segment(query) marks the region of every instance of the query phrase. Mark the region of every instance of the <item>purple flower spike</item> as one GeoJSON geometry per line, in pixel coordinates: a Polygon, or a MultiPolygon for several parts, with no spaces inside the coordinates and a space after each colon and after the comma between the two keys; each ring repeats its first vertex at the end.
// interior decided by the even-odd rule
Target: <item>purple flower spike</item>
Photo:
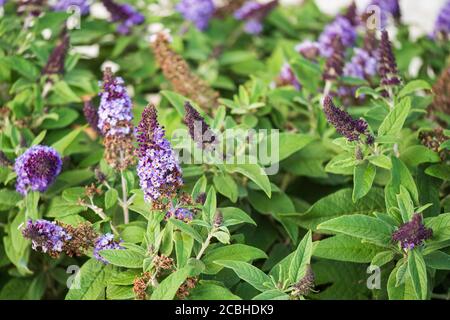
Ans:
{"type": "Polygon", "coordinates": [[[175,210],[169,210],[166,214],[166,219],[172,218],[172,217],[178,220],[179,220],[183,221],[187,223],[193,220],[194,216],[192,212],[184,208],[178,208],[175,210]]]}
{"type": "Polygon", "coordinates": [[[84,102],[83,112],[87,122],[93,130],[94,129],[97,133],[101,134],[101,132],[98,126],[99,118],[97,109],[94,107],[90,99],[85,101],[84,102]]]}
{"type": "Polygon", "coordinates": [[[393,52],[392,45],[389,39],[388,31],[383,31],[379,48],[378,55],[378,71],[381,78],[381,85],[388,86],[394,86],[400,84],[400,79],[398,75],[397,65],[395,57],[393,52]]]}
{"type": "Polygon", "coordinates": [[[108,261],[100,255],[101,250],[113,249],[118,250],[123,249],[125,248],[120,245],[120,243],[124,242],[122,240],[118,241],[114,240],[114,235],[109,233],[108,233],[101,236],[96,240],[94,245],[93,254],[94,258],[101,262],[105,263],[103,264],[108,264],[108,261]]]}
{"type": "Polygon", "coordinates": [[[412,218],[411,221],[404,224],[396,231],[392,234],[392,240],[400,243],[401,247],[405,250],[410,250],[416,247],[421,245],[424,241],[432,237],[433,233],[433,230],[424,226],[423,221],[422,215],[418,213],[415,213],[412,218]]]}
{"type": "Polygon", "coordinates": [[[317,42],[313,42],[309,40],[306,40],[296,45],[295,50],[299,53],[305,58],[314,61],[319,56],[320,52],[320,44],[317,42]]]}
{"type": "Polygon", "coordinates": [[[447,39],[449,38],[450,30],[450,0],[448,0],[441,10],[435,23],[434,31],[432,36],[436,39],[447,39]]]}
{"type": "Polygon", "coordinates": [[[121,34],[128,34],[133,26],[142,24],[145,20],[145,17],[134,9],[131,5],[127,4],[119,4],[111,0],[101,0],[106,9],[110,12],[112,21],[115,22],[120,22],[116,30],[121,34]]]}
{"type": "Polygon", "coordinates": [[[301,85],[299,81],[295,75],[291,67],[288,63],[284,63],[282,67],[278,78],[278,84],[282,86],[285,85],[289,85],[293,86],[296,90],[300,90],[301,89],[301,85]]]}
{"type": "Polygon", "coordinates": [[[26,195],[29,190],[45,192],[54,181],[61,171],[62,167],[62,161],[60,156],[56,150],[50,147],[38,145],[30,148],[23,154],[16,159],[14,167],[15,171],[17,174],[17,179],[16,190],[23,195],[26,195]]]}
{"type": "Polygon", "coordinates": [[[344,70],[344,76],[350,76],[355,78],[366,79],[370,77],[375,75],[377,71],[377,60],[373,57],[366,51],[359,48],[355,48],[353,53],[355,53],[350,62],[345,65],[344,70]]]}
{"type": "Polygon", "coordinates": [[[69,34],[67,32],[66,28],[64,27],[59,36],[58,43],[50,55],[47,62],[42,71],[42,74],[47,75],[60,74],[64,74],[64,68],[66,55],[69,48],[70,42],[69,34]]]}
{"type": "Polygon", "coordinates": [[[185,19],[194,23],[196,27],[200,30],[205,30],[208,26],[210,20],[214,14],[215,8],[214,4],[212,0],[181,0],[176,7],[177,11],[181,13],[185,19]]]}
{"type": "Polygon", "coordinates": [[[124,80],[120,77],[115,77],[109,68],[107,68],[104,73],[103,86],[103,90],[100,94],[101,98],[98,114],[99,118],[98,123],[98,127],[105,136],[126,135],[130,134],[130,123],[133,119],[132,110],[132,103],[124,85],[124,80]]]}
{"type": "Polygon", "coordinates": [[[90,7],[88,1],[86,0],[60,0],[51,8],[56,11],[67,11],[68,9],[75,8],[75,7],[79,8],[81,15],[85,15],[89,14],[90,7]]]}
{"type": "Polygon", "coordinates": [[[31,240],[32,244],[32,249],[38,251],[48,254],[53,257],[57,257],[63,250],[65,243],[71,239],[71,235],[62,227],[52,222],[44,220],[36,220],[34,223],[31,219],[27,221],[26,227],[21,231],[24,237],[31,240]]]}
{"type": "Polygon", "coordinates": [[[256,35],[261,33],[263,29],[262,21],[278,4],[278,0],[275,0],[270,2],[263,4],[256,1],[247,1],[242,7],[235,11],[234,16],[237,20],[245,21],[244,31],[250,34],[256,35]]]}
{"type": "Polygon", "coordinates": [[[209,126],[204,119],[194,107],[186,100],[185,105],[186,114],[184,120],[184,121],[188,128],[191,137],[197,144],[201,148],[207,150],[211,149],[216,142],[217,142],[216,137],[211,130],[209,126]]]}
{"type": "Polygon", "coordinates": [[[160,204],[162,200],[174,198],[178,190],[183,184],[181,169],[178,163],[169,141],[165,138],[165,130],[158,124],[155,107],[150,105],[143,112],[141,120],[137,129],[137,138],[139,146],[139,161],[137,167],[137,171],[140,181],[140,186],[143,191],[146,200],[155,204],[160,204]]]}
{"type": "Polygon", "coordinates": [[[366,143],[370,144],[372,140],[371,136],[368,132],[368,123],[363,119],[354,120],[347,112],[336,107],[333,102],[331,96],[326,96],[324,100],[323,107],[324,112],[328,122],[335,127],[336,131],[340,134],[348,139],[348,141],[359,141],[361,135],[366,135],[367,139],[366,143]]]}
{"type": "Polygon", "coordinates": [[[355,28],[349,20],[342,16],[338,16],[331,24],[327,25],[322,33],[319,38],[320,48],[322,56],[326,57],[330,57],[333,53],[335,49],[333,43],[335,38],[339,37],[344,47],[352,47],[356,40],[357,34],[355,28]]]}

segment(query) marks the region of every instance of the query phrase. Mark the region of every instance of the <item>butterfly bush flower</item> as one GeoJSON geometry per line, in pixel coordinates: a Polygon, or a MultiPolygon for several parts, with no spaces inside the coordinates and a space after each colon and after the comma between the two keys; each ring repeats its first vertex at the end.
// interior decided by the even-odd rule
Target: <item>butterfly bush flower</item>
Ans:
{"type": "Polygon", "coordinates": [[[380,19],[381,17],[380,25],[383,29],[386,27],[389,16],[391,16],[395,18],[395,19],[399,19],[401,15],[400,6],[398,0],[372,0],[370,4],[372,6],[376,6],[380,8],[380,19]]]}
{"type": "Polygon", "coordinates": [[[118,241],[114,240],[114,235],[110,233],[108,233],[99,237],[95,242],[93,251],[93,255],[95,259],[105,264],[108,264],[108,261],[100,255],[101,250],[113,249],[117,250],[124,249],[124,247],[120,245],[123,241],[121,240],[118,241]]]}
{"type": "Polygon", "coordinates": [[[64,67],[66,55],[69,48],[70,40],[66,28],[61,31],[59,38],[58,43],[50,55],[46,64],[42,71],[42,74],[47,75],[60,74],[64,74],[64,67]]]}
{"type": "Polygon", "coordinates": [[[54,222],[50,222],[42,219],[34,221],[34,223],[31,219],[27,221],[26,227],[21,231],[24,237],[31,240],[33,250],[40,251],[44,253],[48,253],[51,257],[58,257],[63,250],[66,241],[69,241],[71,238],[70,234],[62,227],[58,225],[54,222]]]}
{"type": "Polygon", "coordinates": [[[410,250],[416,247],[421,245],[424,241],[432,237],[433,233],[433,230],[424,226],[423,221],[422,215],[418,213],[415,213],[412,218],[411,221],[404,224],[396,231],[392,234],[392,240],[400,243],[401,247],[405,250],[410,250]]]}
{"type": "Polygon", "coordinates": [[[214,14],[215,8],[214,4],[212,0],[181,0],[176,7],[177,11],[181,13],[185,19],[194,23],[196,27],[200,30],[205,30],[208,26],[210,20],[214,14]]]}
{"type": "Polygon", "coordinates": [[[219,93],[213,90],[206,82],[191,71],[187,62],[170,47],[170,42],[168,36],[163,33],[158,33],[152,44],[153,51],[157,62],[161,69],[165,77],[171,84],[174,90],[178,93],[194,101],[204,109],[210,109],[217,105],[217,101],[219,97],[219,93]]]}
{"type": "Polygon", "coordinates": [[[278,1],[276,0],[263,4],[256,1],[249,1],[245,3],[242,7],[235,11],[234,16],[237,20],[244,21],[245,23],[244,28],[245,32],[251,34],[256,35],[261,33],[263,29],[263,25],[262,23],[265,17],[278,5],[278,1]]]}
{"type": "Polygon", "coordinates": [[[166,214],[166,219],[175,218],[175,219],[183,221],[187,223],[188,222],[192,221],[194,217],[194,214],[190,211],[188,209],[182,208],[178,208],[174,210],[169,210],[166,214]]]}
{"type": "Polygon", "coordinates": [[[139,146],[139,159],[137,167],[137,171],[140,181],[140,186],[144,193],[145,200],[153,203],[154,206],[162,205],[163,199],[172,199],[183,184],[181,169],[178,163],[169,141],[165,138],[165,131],[159,124],[157,120],[156,108],[151,105],[144,110],[141,120],[137,129],[137,138],[139,146]]]}
{"type": "Polygon", "coordinates": [[[382,31],[382,35],[378,53],[378,72],[381,78],[381,85],[386,86],[395,86],[400,84],[400,79],[398,75],[397,65],[395,57],[392,49],[392,45],[389,39],[388,31],[382,31]]]}
{"type": "Polygon", "coordinates": [[[117,28],[117,32],[121,34],[128,34],[133,26],[142,24],[145,20],[145,17],[134,9],[131,5],[127,4],[121,4],[117,3],[112,0],[102,0],[102,2],[105,7],[110,13],[112,22],[120,22],[117,28]]]}
{"type": "Polygon", "coordinates": [[[62,161],[60,156],[56,150],[51,147],[39,145],[37,145],[30,148],[24,153],[16,159],[14,167],[15,171],[17,174],[17,179],[16,190],[23,195],[26,195],[29,190],[44,192],[49,188],[61,171],[62,167],[62,161]]]}
{"type": "Polygon", "coordinates": [[[282,67],[279,75],[277,81],[277,85],[282,86],[290,85],[294,87],[297,91],[301,89],[301,85],[298,79],[294,73],[291,67],[288,63],[284,63],[282,67]]]}
{"type": "Polygon", "coordinates": [[[98,126],[99,118],[97,109],[93,106],[92,101],[88,99],[84,101],[83,112],[84,115],[87,122],[93,130],[94,129],[97,133],[101,134],[101,131],[98,126]]]}
{"type": "Polygon", "coordinates": [[[345,49],[342,42],[340,37],[338,36],[333,39],[332,46],[333,50],[332,54],[327,60],[323,74],[323,79],[326,81],[330,81],[335,80],[343,74],[344,63],[345,63],[344,57],[344,53],[345,49]]]}
{"type": "Polygon", "coordinates": [[[194,107],[186,100],[184,107],[186,112],[184,122],[187,126],[191,137],[197,144],[200,148],[205,149],[209,149],[217,142],[216,137],[213,133],[209,126],[204,119],[194,107]]]}
{"type": "Polygon", "coordinates": [[[357,35],[355,27],[352,24],[348,19],[342,16],[338,16],[333,22],[326,26],[319,38],[319,40],[321,55],[328,58],[333,54],[335,48],[334,44],[335,38],[339,37],[344,47],[352,47],[356,40],[357,35]]]}
{"type": "Polygon", "coordinates": [[[67,10],[75,7],[79,8],[80,12],[81,15],[85,15],[89,14],[90,7],[88,1],[86,0],[59,0],[56,4],[52,6],[53,10],[58,11],[67,11],[67,10]]]}
{"type": "Polygon", "coordinates": [[[335,127],[336,131],[343,136],[349,141],[359,141],[361,135],[366,135],[366,143],[369,145],[373,143],[373,137],[368,131],[368,123],[363,119],[354,120],[347,112],[335,106],[330,96],[326,96],[324,100],[323,107],[324,112],[328,122],[335,127]]]}
{"type": "Polygon", "coordinates": [[[433,36],[436,39],[447,39],[449,38],[450,30],[450,0],[448,0],[444,5],[441,10],[439,14],[435,23],[434,29],[433,36]]]}
{"type": "Polygon", "coordinates": [[[316,60],[320,53],[320,44],[317,42],[313,42],[309,40],[306,40],[302,42],[295,46],[295,50],[299,53],[305,58],[311,60],[316,60]]]}
{"type": "Polygon", "coordinates": [[[133,117],[132,112],[132,103],[124,84],[124,80],[120,77],[115,77],[110,68],[106,68],[104,74],[100,104],[98,111],[98,127],[105,138],[103,142],[105,146],[105,157],[108,163],[114,168],[121,170],[125,169],[134,162],[133,153],[133,126],[132,121],[133,117]]]}

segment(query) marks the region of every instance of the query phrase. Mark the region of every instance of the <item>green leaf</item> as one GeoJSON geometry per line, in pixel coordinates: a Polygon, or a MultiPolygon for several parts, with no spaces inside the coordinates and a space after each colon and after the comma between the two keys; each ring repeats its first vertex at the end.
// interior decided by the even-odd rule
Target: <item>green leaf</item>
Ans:
{"type": "Polygon", "coordinates": [[[238,195],[238,187],[236,183],[232,177],[230,175],[226,174],[223,175],[221,174],[213,176],[213,182],[216,190],[220,193],[228,198],[233,202],[235,203],[237,201],[238,195]]]}
{"type": "Polygon", "coordinates": [[[188,263],[186,266],[178,270],[171,274],[162,281],[151,295],[151,300],[172,300],[174,297],[178,289],[189,276],[193,276],[199,273],[199,265],[197,264],[188,263]]]}
{"type": "Polygon", "coordinates": [[[198,242],[202,244],[203,240],[200,234],[194,229],[189,225],[179,220],[173,219],[171,219],[167,220],[181,231],[189,235],[198,242]]]}
{"type": "Polygon", "coordinates": [[[416,294],[417,298],[424,301],[427,297],[428,286],[427,288],[428,281],[427,278],[426,265],[423,257],[421,253],[416,250],[410,250],[408,254],[408,273],[411,278],[412,284],[416,294]]]}
{"type": "Polygon", "coordinates": [[[403,283],[397,285],[397,275],[400,270],[407,270],[407,264],[403,264],[398,266],[392,270],[389,277],[387,286],[388,294],[390,300],[415,300],[416,297],[412,283],[410,278],[408,277],[405,278],[403,283]]]}
{"type": "Polygon", "coordinates": [[[230,234],[227,232],[221,231],[217,231],[213,233],[212,232],[212,236],[218,240],[222,243],[225,244],[229,244],[230,242],[230,234]]]}
{"type": "Polygon", "coordinates": [[[269,290],[265,291],[258,295],[253,298],[252,300],[289,300],[289,295],[277,289],[271,289],[273,290],[269,290]]]}
{"type": "Polygon", "coordinates": [[[25,215],[25,220],[31,219],[34,220],[38,219],[39,214],[38,211],[38,206],[40,197],[40,193],[36,191],[29,191],[25,197],[26,210],[25,215]]]}
{"type": "Polygon", "coordinates": [[[116,189],[112,188],[105,193],[105,208],[106,210],[113,207],[117,202],[118,198],[118,192],[116,189]]]}
{"type": "Polygon", "coordinates": [[[87,126],[83,126],[76,129],[72,131],[67,135],[53,144],[52,146],[59,154],[63,156],[65,155],[65,151],[85,128],[87,126]]]}
{"type": "Polygon", "coordinates": [[[400,132],[409,113],[411,106],[411,99],[407,97],[403,99],[392,109],[384,120],[381,124],[378,130],[378,136],[391,135],[396,135],[400,132]]]}
{"type": "Polygon", "coordinates": [[[215,263],[228,268],[232,269],[238,276],[240,278],[245,281],[251,285],[256,289],[263,292],[273,287],[270,277],[260,270],[252,265],[245,262],[238,261],[224,260],[219,260],[215,262],[215,263]]]}
{"type": "Polygon", "coordinates": [[[409,193],[406,189],[406,188],[401,185],[400,186],[400,192],[397,196],[398,207],[399,207],[403,222],[405,223],[410,221],[414,213],[414,205],[409,193]]]}
{"type": "Polygon", "coordinates": [[[270,199],[271,195],[271,187],[270,182],[265,172],[260,166],[256,164],[247,163],[245,164],[226,164],[225,166],[226,170],[230,173],[239,173],[247,177],[258,185],[266,194],[270,199]]]}
{"type": "Polygon", "coordinates": [[[402,161],[395,157],[391,158],[392,163],[391,178],[385,188],[385,192],[386,208],[391,208],[397,206],[397,196],[400,192],[400,186],[402,185],[409,192],[414,204],[419,205],[419,200],[418,191],[414,180],[411,174],[408,169],[402,161]]]}
{"type": "Polygon", "coordinates": [[[349,215],[340,217],[321,223],[318,227],[319,230],[327,230],[325,231],[340,233],[366,240],[382,246],[389,246],[393,229],[390,225],[376,218],[359,214],[349,215]]]}
{"type": "Polygon", "coordinates": [[[99,252],[100,255],[113,265],[129,268],[142,268],[143,264],[143,261],[145,257],[142,253],[133,250],[127,249],[106,249],[99,252]]]}
{"type": "Polygon", "coordinates": [[[413,80],[405,85],[400,91],[397,96],[399,99],[412,93],[419,90],[430,90],[432,89],[429,83],[423,80],[413,80]]]}
{"type": "Polygon", "coordinates": [[[402,152],[400,158],[410,167],[416,167],[420,164],[425,163],[436,163],[441,161],[439,154],[435,152],[422,145],[415,145],[409,147],[402,152]]]}
{"type": "Polygon", "coordinates": [[[191,290],[189,296],[186,298],[189,300],[241,300],[241,298],[237,296],[232,293],[226,288],[222,286],[216,284],[210,283],[203,281],[201,281],[195,288],[191,290]]]}
{"type": "Polygon", "coordinates": [[[310,263],[311,258],[312,254],[312,234],[311,229],[304,237],[298,246],[292,258],[289,269],[289,275],[290,283],[293,284],[299,281],[305,276],[307,268],[310,263]]]}
{"type": "Polygon", "coordinates": [[[215,264],[215,261],[224,260],[250,262],[254,260],[267,258],[265,252],[257,248],[242,244],[230,244],[232,245],[223,246],[209,250],[208,250],[206,254],[202,260],[205,264],[205,274],[217,274],[221,269],[222,271],[222,266],[215,264]]]}
{"type": "Polygon", "coordinates": [[[449,181],[450,179],[450,168],[448,165],[444,164],[435,164],[437,165],[432,165],[427,168],[426,167],[425,173],[430,176],[438,178],[442,180],[449,181]]]}
{"type": "Polygon", "coordinates": [[[174,237],[177,266],[177,268],[181,268],[185,266],[191,254],[194,242],[192,237],[189,234],[181,232],[174,232],[174,237]]]}
{"type": "Polygon", "coordinates": [[[395,255],[396,254],[392,251],[390,250],[388,251],[384,251],[377,253],[375,257],[373,258],[371,262],[371,266],[381,267],[391,261],[392,261],[395,255]]]}
{"type": "Polygon", "coordinates": [[[384,198],[381,190],[377,188],[373,188],[364,198],[359,200],[354,204],[352,200],[352,189],[342,189],[319,200],[305,213],[298,215],[296,222],[301,226],[307,229],[316,230],[318,225],[323,222],[333,218],[345,215],[358,214],[370,214],[376,211],[385,211],[384,198]]]}
{"type": "Polygon", "coordinates": [[[203,220],[210,223],[211,224],[213,224],[214,219],[216,212],[217,204],[217,200],[216,193],[214,187],[211,187],[208,192],[205,202],[203,206],[203,220]]]}
{"type": "Polygon", "coordinates": [[[52,90],[53,93],[50,98],[50,103],[55,104],[65,104],[77,102],[81,102],[81,98],[77,96],[67,83],[64,81],[59,81],[53,85],[52,90]]]}
{"type": "Polygon", "coordinates": [[[313,255],[320,258],[359,263],[368,263],[381,251],[386,249],[370,243],[363,243],[361,239],[341,234],[318,241],[316,246],[314,248],[313,255]]]}
{"type": "Polygon", "coordinates": [[[442,251],[436,251],[424,256],[424,260],[425,260],[427,266],[438,270],[450,270],[450,255],[442,251]]]}
{"type": "Polygon", "coordinates": [[[354,185],[352,197],[353,203],[360,199],[364,197],[370,190],[372,186],[376,173],[376,167],[369,162],[365,161],[365,162],[354,167],[354,185]]]}
{"type": "Polygon", "coordinates": [[[269,135],[264,137],[259,145],[266,146],[270,151],[267,157],[274,160],[275,156],[278,160],[278,161],[282,161],[303,148],[314,140],[315,138],[310,135],[294,133],[285,132],[281,132],[276,134],[275,136],[269,135]],[[277,144],[274,147],[274,141],[277,144]]]}
{"type": "Polygon", "coordinates": [[[256,222],[245,212],[242,209],[234,207],[226,207],[224,208],[219,208],[219,210],[222,214],[223,215],[224,223],[225,226],[229,226],[238,224],[243,223],[247,223],[252,224],[256,226],[256,222]]]}
{"type": "Polygon", "coordinates": [[[103,295],[107,280],[111,274],[111,267],[102,263],[94,259],[89,259],[79,270],[74,277],[69,290],[65,298],[67,300],[91,300],[98,299],[102,295],[103,295]]]}
{"type": "Polygon", "coordinates": [[[196,104],[189,99],[175,92],[170,91],[166,90],[164,90],[159,93],[162,94],[169,101],[171,105],[173,105],[181,117],[184,117],[185,113],[184,105],[186,101],[189,101],[195,108],[196,104]]]}
{"type": "Polygon", "coordinates": [[[6,189],[0,189],[0,211],[5,211],[10,209],[16,206],[18,202],[22,199],[22,196],[18,193],[14,191],[4,188],[6,189]]]}
{"type": "Polygon", "coordinates": [[[46,135],[47,131],[45,130],[44,130],[40,132],[33,140],[31,144],[31,146],[39,145],[44,139],[46,135]]]}
{"type": "Polygon", "coordinates": [[[435,241],[444,241],[450,239],[450,213],[443,213],[436,217],[426,218],[424,221],[425,225],[427,228],[431,228],[433,231],[433,235],[432,240],[435,241]]]}

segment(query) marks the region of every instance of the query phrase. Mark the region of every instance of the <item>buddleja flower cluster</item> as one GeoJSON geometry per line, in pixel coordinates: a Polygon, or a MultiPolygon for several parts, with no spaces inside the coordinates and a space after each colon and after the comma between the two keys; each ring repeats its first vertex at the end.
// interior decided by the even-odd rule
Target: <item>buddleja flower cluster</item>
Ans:
{"type": "Polygon", "coordinates": [[[263,26],[262,22],[265,17],[278,5],[278,1],[276,0],[263,4],[256,1],[248,1],[240,8],[234,13],[234,17],[238,20],[245,21],[244,29],[247,33],[255,35],[259,34],[263,31],[263,26]]]}
{"type": "Polygon", "coordinates": [[[109,263],[100,254],[101,250],[112,249],[124,249],[120,244],[122,240],[116,241],[113,235],[109,233],[99,236],[90,223],[85,223],[75,227],[58,222],[52,222],[41,219],[34,221],[30,219],[22,231],[22,235],[31,241],[33,250],[49,254],[52,257],[56,258],[63,252],[70,256],[79,256],[86,253],[92,247],[94,258],[106,264],[109,263]]]}
{"type": "Polygon", "coordinates": [[[58,11],[66,11],[70,9],[77,8],[78,8],[81,15],[85,15],[89,14],[90,8],[89,2],[86,0],[59,0],[57,3],[52,6],[53,10],[58,11]]]}
{"type": "Polygon", "coordinates": [[[62,167],[62,159],[56,150],[51,147],[39,145],[37,145],[28,149],[20,156],[16,159],[14,167],[17,177],[16,190],[25,196],[29,190],[43,192],[45,192],[54,181],[61,171],[62,167]]]}
{"type": "Polygon", "coordinates": [[[197,144],[201,148],[206,150],[210,150],[217,141],[216,137],[204,119],[194,107],[187,100],[185,103],[185,109],[186,113],[185,116],[184,121],[188,128],[191,137],[197,144]]]}
{"type": "Polygon", "coordinates": [[[328,122],[335,127],[336,131],[343,136],[346,137],[348,141],[359,141],[361,135],[366,135],[366,143],[370,145],[374,142],[374,138],[368,131],[368,123],[363,119],[354,120],[347,112],[335,106],[330,96],[326,96],[324,100],[323,107],[324,112],[328,122]]]}
{"type": "Polygon", "coordinates": [[[132,141],[133,143],[132,103],[124,85],[124,80],[120,77],[115,77],[110,68],[106,68],[104,72],[104,76],[102,85],[103,89],[100,94],[101,98],[100,105],[98,111],[98,127],[104,136],[105,154],[106,161],[114,168],[121,170],[125,169],[134,162],[132,141]]]}
{"type": "Polygon", "coordinates": [[[434,31],[432,36],[436,39],[440,39],[447,40],[449,39],[450,31],[450,0],[447,0],[447,1],[441,10],[435,23],[434,31]]]}
{"type": "Polygon", "coordinates": [[[133,26],[142,24],[145,20],[145,17],[134,9],[131,5],[127,4],[119,4],[111,0],[101,0],[106,9],[110,12],[112,21],[115,22],[119,22],[119,25],[117,27],[117,31],[121,34],[128,34],[133,26]]]}
{"type": "Polygon", "coordinates": [[[406,250],[410,250],[416,247],[421,245],[424,241],[431,238],[433,234],[433,230],[424,226],[423,221],[422,215],[416,212],[412,217],[411,221],[404,224],[396,231],[392,234],[392,240],[400,243],[401,247],[406,250]]]}
{"type": "Polygon", "coordinates": [[[205,30],[208,26],[210,20],[214,14],[215,8],[214,4],[212,0],[181,0],[175,8],[182,14],[185,19],[194,23],[196,27],[200,30],[205,30]]]}
{"type": "Polygon", "coordinates": [[[157,120],[156,108],[151,104],[144,110],[141,120],[137,129],[137,138],[139,146],[139,159],[137,167],[137,171],[140,181],[140,186],[144,193],[146,201],[152,202],[154,207],[162,206],[165,199],[172,199],[183,184],[181,169],[178,163],[169,141],[165,138],[165,131],[159,124],[157,120]]]}
{"type": "Polygon", "coordinates": [[[45,75],[64,74],[64,67],[66,55],[69,47],[70,42],[69,35],[64,27],[59,36],[59,42],[50,55],[48,60],[41,73],[45,75]]]}

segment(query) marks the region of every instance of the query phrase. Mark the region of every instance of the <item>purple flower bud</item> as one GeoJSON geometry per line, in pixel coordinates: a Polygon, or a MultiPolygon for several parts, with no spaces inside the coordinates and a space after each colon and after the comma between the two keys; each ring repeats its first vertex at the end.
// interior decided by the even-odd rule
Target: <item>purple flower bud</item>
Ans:
{"type": "Polygon", "coordinates": [[[81,15],[85,15],[89,14],[90,7],[88,1],[86,0],[59,0],[56,4],[52,6],[53,10],[58,11],[66,11],[69,9],[75,8],[79,8],[80,12],[81,15]]]}
{"type": "Polygon", "coordinates": [[[103,90],[100,94],[101,98],[98,114],[99,117],[98,126],[104,136],[129,135],[131,128],[131,122],[133,118],[132,109],[132,103],[124,85],[124,80],[120,77],[115,77],[112,73],[110,67],[105,69],[103,83],[103,90]]]}
{"type": "Polygon", "coordinates": [[[305,276],[297,283],[293,286],[294,288],[294,292],[296,295],[305,296],[309,294],[314,287],[315,277],[314,273],[310,265],[307,266],[307,267],[305,276]]]}
{"type": "Polygon", "coordinates": [[[91,100],[85,100],[84,103],[83,112],[86,120],[90,127],[94,129],[97,133],[101,134],[101,132],[98,126],[99,118],[97,109],[92,104],[91,100]]]}
{"type": "Polygon", "coordinates": [[[316,60],[320,53],[320,44],[317,42],[313,42],[309,40],[306,40],[296,45],[295,50],[301,54],[301,55],[307,59],[312,60],[316,60]]]}
{"type": "Polygon", "coordinates": [[[16,190],[25,196],[29,189],[34,191],[45,192],[54,181],[61,171],[62,167],[62,161],[60,156],[54,148],[38,145],[30,148],[24,153],[16,159],[14,168],[17,175],[17,179],[16,190]]]}
{"type": "Polygon", "coordinates": [[[174,197],[179,189],[183,185],[181,169],[178,163],[169,141],[165,138],[165,130],[158,124],[155,106],[148,106],[143,112],[141,120],[137,129],[137,138],[139,146],[139,161],[137,167],[137,171],[140,181],[140,186],[143,191],[146,201],[158,203],[164,199],[170,199],[174,197]]]}
{"type": "Polygon", "coordinates": [[[335,80],[343,74],[343,69],[345,61],[344,58],[345,49],[339,36],[336,36],[333,41],[332,49],[332,54],[327,60],[324,72],[323,73],[323,80],[335,80]]]}
{"type": "Polygon", "coordinates": [[[120,22],[116,30],[121,34],[128,34],[133,26],[142,24],[145,20],[145,17],[134,9],[131,5],[127,4],[119,4],[111,0],[101,0],[106,9],[110,12],[112,21],[115,22],[120,22]]]}
{"type": "Polygon", "coordinates": [[[394,86],[400,84],[400,79],[398,75],[397,65],[395,57],[392,49],[392,45],[389,39],[388,31],[382,31],[382,35],[378,53],[378,72],[381,78],[381,85],[388,86],[394,86]]]}
{"type": "Polygon", "coordinates": [[[176,7],[176,8],[183,16],[186,20],[190,21],[195,24],[198,29],[203,31],[207,28],[210,20],[214,14],[215,8],[214,4],[212,0],[181,0],[176,7]]]}
{"type": "Polygon", "coordinates": [[[356,40],[357,35],[356,30],[349,20],[342,16],[338,16],[331,24],[327,25],[322,33],[319,38],[320,48],[322,56],[326,57],[330,57],[333,53],[335,49],[335,45],[334,44],[335,38],[340,37],[343,47],[352,47],[356,40]]]}
{"type": "Polygon", "coordinates": [[[421,214],[415,213],[412,218],[411,221],[404,224],[396,231],[392,234],[392,240],[400,243],[401,247],[406,250],[410,250],[417,246],[419,246],[426,240],[432,237],[433,233],[433,230],[425,227],[422,221],[423,219],[421,214]]]}
{"type": "Polygon", "coordinates": [[[192,212],[187,209],[183,208],[178,208],[174,210],[173,209],[168,211],[166,214],[166,219],[172,218],[172,217],[178,220],[179,220],[183,221],[187,223],[193,220],[194,216],[192,212]]]}
{"type": "Polygon", "coordinates": [[[242,7],[235,11],[234,16],[237,20],[245,21],[244,29],[247,33],[256,35],[262,32],[263,28],[262,22],[265,17],[278,5],[278,0],[274,0],[264,4],[260,3],[256,1],[247,1],[242,7]]]}
{"type": "Polygon", "coordinates": [[[282,67],[280,73],[278,77],[278,85],[284,86],[285,85],[292,85],[296,90],[300,90],[301,89],[301,85],[298,79],[294,73],[291,67],[288,63],[284,63],[282,67]]]}
{"type": "Polygon", "coordinates": [[[328,122],[335,127],[336,131],[340,134],[345,137],[350,141],[358,141],[361,134],[369,136],[368,131],[368,123],[363,119],[354,120],[347,112],[336,107],[333,102],[331,96],[326,96],[324,100],[323,107],[324,112],[328,122]]]}
{"type": "Polygon", "coordinates": [[[211,149],[215,143],[217,143],[216,137],[204,119],[194,107],[186,100],[184,107],[186,112],[184,122],[187,126],[191,137],[197,144],[200,148],[205,149],[211,149]]]}
{"type": "Polygon", "coordinates": [[[47,63],[43,69],[41,74],[47,75],[60,74],[64,74],[64,67],[66,55],[70,44],[70,40],[66,28],[63,28],[59,36],[59,40],[57,45],[52,52],[49,57],[47,63]]]}
{"type": "Polygon", "coordinates": [[[108,265],[108,261],[100,255],[101,250],[113,249],[117,250],[126,249],[119,244],[123,242],[124,241],[120,240],[118,241],[114,240],[114,235],[110,233],[108,233],[99,237],[95,242],[93,251],[93,255],[95,259],[108,265]]]}
{"type": "Polygon", "coordinates": [[[45,220],[36,220],[34,223],[31,219],[27,221],[26,227],[21,231],[24,237],[31,240],[33,250],[40,251],[48,254],[53,257],[57,257],[63,250],[65,243],[71,239],[71,235],[62,227],[58,225],[54,222],[50,222],[45,220]]]}
{"type": "Polygon", "coordinates": [[[434,29],[433,36],[436,40],[441,38],[447,40],[448,40],[450,32],[450,0],[448,0],[442,8],[439,14],[435,23],[434,29]]]}

